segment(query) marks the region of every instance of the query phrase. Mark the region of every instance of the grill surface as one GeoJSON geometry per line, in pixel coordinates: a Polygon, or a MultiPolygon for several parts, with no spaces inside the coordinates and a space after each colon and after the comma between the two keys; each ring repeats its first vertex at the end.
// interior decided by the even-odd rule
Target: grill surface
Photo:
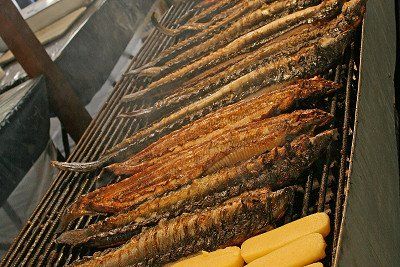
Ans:
{"type": "MultiPolygon", "coordinates": [[[[332,231],[328,238],[327,256],[324,265],[331,265],[335,255],[345,196],[344,186],[347,180],[347,171],[349,166],[352,135],[355,111],[355,102],[357,91],[357,66],[359,50],[358,36],[348,49],[336,68],[324,76],[343,84],[343,88],[336,95],[317,104],[312,104],[331,112],[335,117],[332,127],[337,128],[340,134],[337,142],[333,143],[327,150],[326,157],[315,164],[305,176],[304,193],[299,195],[286,219],[287,222],[317,211],[327,211],[331,218],[332,231]]],[[[18,236],[2,261],[1,266],[20,266],[29,265],[40,266],[44,265],[59,266],[67,264],[85,255],[90,255],[93,251],[83,248],[72,248],[68,246],[55,245],[54,241],[56,236],[60,217],[65,207],[80,195],[89,191],[95,186],[94,177],[97,173],[79,174],[62,171],[58,176],[18,236]]],[[[127,107],[120,106],[119,101],[123,95],[142,89],[130,76],[124,76],[116,85],[107,102],[92,122],[68,160],[77,162],[92,161],[98,159],[104,152],[135,132],[151,123],[144,116],[138,119],[116,118],[118,114],[129,112],[146,106],[146,102],[137,102],[127,107]]],[[[161,35],[154,30],[146,40],[137,57],[133,59],[128,71],[149,61],[173,42],[172,38],[161,35]]],[[[175,22],[192,7],[193,3],[184,3],[169,10],[162,20],[163,24],[171,27],[178,26],[175,22]]],[[[84,217],[70,224],[69,229],[81,228],[99,219],[84,217]]]]}

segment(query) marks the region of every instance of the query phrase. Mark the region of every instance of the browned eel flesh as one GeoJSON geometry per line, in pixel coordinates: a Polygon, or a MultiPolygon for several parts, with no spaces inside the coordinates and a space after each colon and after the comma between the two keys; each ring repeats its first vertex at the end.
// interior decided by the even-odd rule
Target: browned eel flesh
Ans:
{"type": "MultiPolygon", "coordinates": [[[[333,92],[340,87],[340,85],[319,77],[305,80],[301,79],[287,84],[265,88],[262,93],[255,98],[243,100],[234,104],[220,109],[202,118],[187,125],[181,129],[177,130],[153,143],[124,162],[110,165],[106,168],[118,174],[123,174],[118,171],[121,167],[130,166],[159,157],[168,153],[179,151],[184,147],[189,147],[188,143],[192,141],[200,138],[217,130],[222,131],[226,126],[231,127],[261,118],[266,118],[283,113],[306,100],[313,99],[317,99],[333,92]]],[[[65,163],[54,162],[54,165],[62,169],[65,163]]],[[[119,151],[118,146],[110,151],[119,151]]]]}
{"type": "Polygon", "coordinates": [[[257,120],[222,133],[210,141],[202,143],[183,151],[166,161],[162,161],[117,183],[101,188],[80,197],[68,208],[63,220],[67,222],[82,215],[102,213],[115,213],[136,206],[153,197],[158,197],[169,191],[174,190],[188,183],[206,173],[216,171],[226,166],[231,166],[236,163],[243,161],[260,154],[293,139],[302,134],[311,132],[316,128],[323,126],[331,121],[332,116],[324,111],[316,110],[301,110],[271,118],[257,120]]]}
{"type": "MultiPolygon", "coordinates": [[[[263,89],[263,93],[250,101],[248,99],[221,109],[202,118],[166,136],[151,144],[124,162],[109,165],[106,169],[113,172],[117,175],[123,174],[121,168],[126,169],[132,169],[132,174],[134,166],[147,160],[146,164],[152,165],[153,164],[150,160],[168,153],[180,151],[184,147],[188,147],[191,141],[201,138],[204,140],[204,136],[216,130],[222,131],[224,127],[243,124],[256,119],[270,117],[292,109],[295,106],[309,99],[317,99],[330,93],[339,88],[339,85],[318,77],[305,80],[299,80],[286,84],[270,87],[263,89]]],[[[60,169],[69,170],[69,164],[78,164],[76,163],[54,162],[52,164],[60,169]]],[[[117,145],[115,151],[120,150],[117,145]]]]}
{"type": "Polygon", "coordinates": [[[277,88],[266,88],[264,92],[255,98],[245,100],[233,105],[223,108],[164,137],[133,156],[125,162],[112,164],[106,168],[116,175],[134,174],[135,170],[139,171],[146,166],[151,166],[162,157],[169,161],[172,155],[191,147],[195,144],[211,140],[223,132],[246,124],[254,120],[262,118],[266,118],[283,113],[291,109],[298,104],[306,100],[317,99],[330,93],[339,88],[339,85],[327,80],[318,77],[308,80],[299,80],[282,86],[277,88]]]}
{"type": "Polygon", "coordinates": [[[120,248],[102,253],[95,253],[90,259],[74,264],[76,266],[158,266],[201,250],[214,250],[218,248],[239,244],[247,238],[265,231],[275,222],[283,217],[290,206],[294,196],[294,190],[291,186],[275,192],[265,189],[247,192],[216,207],[206,209],[196,212],[182,215],[171,220],[160,222],[157,226],[148,229],[132,239],[120,248]]]}
{"type": "Polygon", "coordinates": [[[303,135],[282,147],[275,148],[269,152],[253,158],[236,166],[222,169],[218,172],[194,180],[187,185],[166,193],[160,197],[149,200],[131,210],[116,215],[82,229],[68,231],[62,234],[56,241],[72,245],[84,244],[89,246],[102,247],[114,246],[124,243],[132,237],[140,232],[142,228],[154,225],[162,219],[170,219],[183,213],[218,205],[223,202],[246,191],[264,187],[274,190],[294,184],[302,172],[321,156],[329,144],[335,137],[336,131],[330,130],[313,137],[303,135]]]}

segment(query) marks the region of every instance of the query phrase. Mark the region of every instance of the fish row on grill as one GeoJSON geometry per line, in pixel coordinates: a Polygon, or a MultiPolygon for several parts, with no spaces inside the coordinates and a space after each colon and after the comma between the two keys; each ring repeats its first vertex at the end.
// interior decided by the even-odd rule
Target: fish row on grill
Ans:
{"type": "Polygon", "coordinates": [[[307,6],[318,1],[306,1],[278,0],[249,14],[232,25],[224,31],[203,42],[170,60],[166,62],[160,67],[142,70],[141,73],[148,71],[160,79],[154,78],[152,83],[149,84],[145,90],[142,90],[132,95],[125,96],[122,100],[129,101],[138,97],[154,97],[154,91],[159,92],[166,88],[164,85],[172,82],[174,77],[185,78],[179,73],[184,73],[187,75],[193,74],[187,69],[196,69],[196,67],[191,67],[192,58],[197,59],[194,64],[197,66],[212,67],[212,65],[222,61],[239,53],[246,51],[246,47],[269,40],[278,32],[281,34],[297,26],[311,21],[316,18],[320,19],[334,15],[339,9],[339,0],[330,0],[319,5],[303,9],[304,6],[307,6]],[[178,73],[168,74],[178,69],[178,73]],[[291,13],[292,9],[298,12],[291,13]]]}
{"type": "Polygon", "coordinates": [[[193,141],[189,147],[174,154],[168,154],[164,157],[159,157],[155,159],[152,165],[145,163],[143,168],[133,166],[133,169],[129,166],[120,170],[126,173],[128,177],[117,183],[97,189],[80,197],[68,208],[68,212],[65,218],[75,218],[84,215],[90,215],[102,213],[116,213],[133,207],[149,199],[161,196],[170,190],[176,189],[205,174],[214,172],[224,167],[228,167],[261,153],[272,149],[285,143],[302,134],[312,132],[315,128],[319,128],[330,122],[332,118],[328,113],[320,110],[301,110],[275,117],[256,120],[234,128],[228,128],[210,139],[206,137],[199,142],[193,141]]]}
{"type": "MultiPolygon", "coordinates": [[[[217,35],[224,34],[225,31],[229,30],[234,22],[247,14],[252,12],[256,9],[260,7],[265,3],[273,2],[275,0],[250,0],[248,1],[239,1],[240,6],[225,19],[194,35],[181,41],[160,53],[160,54],[157,58],[134,71],[136,73],[146,68],[154,66],[158,64],[163,64],[169,61],[174,59],[175,57],[179,57],[182,53],[186,53],[187,50],[198,46],[202,43],[212,39],[217,35]]],[[[236,35],[241,34],[239,33],[235,33],[236,35]]],[[[201,52],[200,50],[198,56],[201,52]]]]}
{"type": "MultiPolygon", "coordinates": [[[[129,101],[141,97],[163,98],[163,94],[171,94],[167,99],[157,101],[155,107],[128,115],[153,117],[154,123],[116,146],[98,161],[89,163],[53,163],[60,168],[67,170],[88,171],[103,167],[103,172],[122,177],[121,181],[95,190],[80,197],[69,206],[62,218],[63,225],[83,215],[108,214],[107,218],[84,228],[64,232],[56,239],[59,243],[100,247],[123,246],[101,252],[75,264],[85,266],[119,266],[123,265],[144,266],[158,266],[201,250],[209,250],[241,243],[244,239],[268,229],[283,216],[293,202],[294,187],[302,173],[318,159],[336,136],[336,130],[325,130],[333,119],[331,115],[319,109],[297,109],[304,103],[323,98],[340,89],[339,85],[321,78],[306,79],[329,69],[340,57],[364,14],[365,0],[283,1],[248,1],[217,5],[217,0],[204,10],[203,17],[188,23],[210,23],[211,27],[221,24],[220,32],[197,29],[185,40],[198,40],[198,44],[182,41],[175,46],[179,52],[169,54],[165,53],[139,70],[143,74],[156,74],[149,86],[140,93],[125,97],[129,101]],[[169,114],[162,118],[157,118],[156,113],[169,114]],[[235,20],[227,21],[232,14],[236,15],[235,20]]],[[[178,29],[186,32],[190,27],[178,29]]]]}
{"type": "MultiPolygon", "coordinates": [[[[223,61],[223,55],[229,55],[233,54],[225,50],[229,50],[229,46],[222,49],[188,65],[187,65],[157,81],[166,84],[176,80],[182,82],[183,78],[191,75],[195,77],[190,79],[174,90],[170,96],[164,97],[149,108],[144,110],[135,111],[134,116],[168,110],[176,110],[181,104],[186,104],[194,99],[197,99],[207,94],[214,92],[217,88],[227,84],[232,81],[241,77],[245,73],[267,64],[275,61],[285,56],[289,56],[298,52],[302,49],[319,41],[322,36],[330,32],[336,31],[340,28],[344,29],[349,25],[343,25],[343,16],[338,19],[318,25],[312,24],[307,24],[286,32],[268,42],[254,51],[236,56],[227,61],[223,61]],[[210,64],[217,67],[209,69],[210,64]],[[220,59],[222,63],[216,64],[220,59]]],[[[169,91],[162,87],[153,87],[165,93],[169,91]]],[[[145,90],[151,90],[151,85],[145,90]]],[[[284,16],[283,21],[287,20],[284,16]]],[[[126,96],[128,100],[130,96],[126,96]]]]}
{"type": "Polygon", "coordinates": [[[136,166],[143,166],[143,164],[152,164],[154,159],[171,155],[181,151],[186,148],[190,147],[193,143],[200,143],[213,138],[223,132],[262,118],[272,117],[291,110],[305,102],[319,99],[336,91],[340,86],[337,84],[318,77],[306,80],[298,80],[294,82],[263,90],[255,97],[241,101],[235,104],[223,108],[198,120],[167,136],[160,139],[134,155],[124,162],[112,164],[105,168],[117,175],[123,175],[125,170],[130,167],[131,171],[136,166]]]}
{"type": "Polygon", "coordinates": [[[217,206],[182,215],[171,220],[160,222],[157,226],[147,229],[119,248],[95,254],[87,260],[78,262],[73,266],[159,266],[163,264],[186,256],[195,251],[206,250],[214,250],[220,247],[240,244],[249,236],[255,235],[270,229],[273,223],[282,218],[292,202],[295,188],[289,187],[273,192],[267,189],[260,189],[244,193],[217,206]]]}
{"type": "Polygon", "coordinates": [[[82,244],[99,247],[112,246],[125,242],[134,235],[140,232],[142,228],[156,225],[161,219],[171,219],[184,213],[216,205],[249,190],[254,190],[260,188],[267,188],[275,190],[295,183],[302,172],[306,169],[321,155],[328,145],[335,137],[335,130],[328,130],[314,137],[307,135],[302,135],[282,147],[275,148],[269,152],[261,154],[234,166],[222,169],[218,172],[195,179],[188,184],[177,189],[169,191],[161,197],[150,199],[130,210],[116,214],[98,223],[91,225],[84,229],[73,230],[65,232],[58,238],[59,242],[73,245],[82,244]]]}
{"type": "Polygon", "coordinates": [[[364,12],[362,6],[364,0],[354,0],[343,5],[341,14],[331,21],[298,27],[275,41],[271,41],[270,45],[256,51],[250,55],[246,55],[245,59],[226,70],[219,70],[221,74],[217,75],[219,80],[214,79],[215,75],[211,75],[205,79],[204,86],[196,87],[193,93],[181,93],[172,102],[161,106],[165,112],[153,112],[153,114],[147,114],[150,121],[154,120],[153,124],[135,134],[110,150],[97,161],[84,163],[56,162],[52,164],[61,169],[75,171],[91,171],[108,165],[115,162],[121,162],[138,152],[156,140],[178,128],[221,107],[234,103],[268,86],[292,80],[297,78],[314,76],[331,68],[344,51],[355,28],[360,22],[364,12]],[[163,113],[170,114],[162,118],[158,117],[163,113]]]}

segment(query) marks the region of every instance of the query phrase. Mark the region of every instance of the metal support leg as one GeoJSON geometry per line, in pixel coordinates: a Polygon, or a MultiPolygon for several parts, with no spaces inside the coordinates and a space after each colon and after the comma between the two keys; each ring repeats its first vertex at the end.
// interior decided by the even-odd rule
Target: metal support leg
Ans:
{"type": "Polygon", "coordinates": [[[52,109],[66,128],[73,139],[77,142],[80,138],[91,121],[91,117],[84,107],[72,88],[68,81],[55,63],[54,63],[20,14],[18,10],[10,0],[0,0],[0,35],[30,78],[36,77],[43,74],[48,80],[47,92],[50,104],[52,109]]]}
{"type": "Polygon", "coordinates": [[[70,146],[69,142],[68,135],[67,131],[63,125],[62,123],[61,125],[61,129],[62,139],[65,155],[66,160],[69,157],[70,153],[70,146]]]}

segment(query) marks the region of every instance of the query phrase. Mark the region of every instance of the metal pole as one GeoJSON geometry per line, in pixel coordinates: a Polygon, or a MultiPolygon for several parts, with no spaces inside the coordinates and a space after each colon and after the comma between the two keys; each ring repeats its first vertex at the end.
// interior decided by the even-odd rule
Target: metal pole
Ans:
{"type": "Polygon", "coordinates": [[[30,78],[44,75],[47,79],[48,83],[46,87],[50,105],[55,114],[56,114],[75,142],[78,141],[91,121],[91,117],[88,113],[59,68],[51,59],[47,53],[16,8],[11,0],[0,0],[0,35],[30,78]]]}

